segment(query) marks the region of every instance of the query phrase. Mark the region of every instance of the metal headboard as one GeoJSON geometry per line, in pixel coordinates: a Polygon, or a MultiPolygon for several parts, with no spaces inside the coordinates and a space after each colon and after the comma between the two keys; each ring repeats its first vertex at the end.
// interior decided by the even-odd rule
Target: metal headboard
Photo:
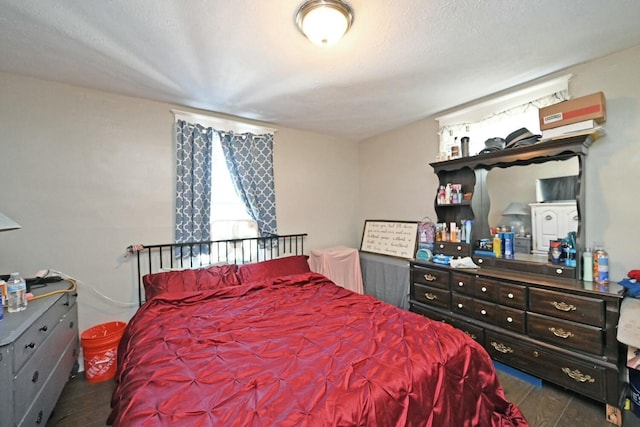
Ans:
{"type": "Polygon", "coordinates": [[[148,245],[132,245],[127,248],[128,253],[136,254],[137,259],[138,293],[140,307],[144,303],[143,280],[144,275],[158,272],[169,269],[196,268],[218,263],[243,264],[268,260],[289,255],[304,255],[304,240],[307,234],[288,234],[275,236],[195,242],[148,245]]]}

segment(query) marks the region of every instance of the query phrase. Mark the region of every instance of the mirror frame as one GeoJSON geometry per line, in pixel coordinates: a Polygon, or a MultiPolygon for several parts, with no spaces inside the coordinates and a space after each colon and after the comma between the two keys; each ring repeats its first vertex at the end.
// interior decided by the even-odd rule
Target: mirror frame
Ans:
{"type": "MultiPolygon", "coordinates": [[[[583,236],[586,224],[585,209],[585,158],[591,145],[595,141],[591,135],[582,135],[566,138],[546,141],[528,146],[514,148],[468,157],[464,157],[446,161],[431,163],[435,173],[451,173],[467,167],[475,172],[475,183],[471,206],[474,216],[474,225],[472,231],[472,242],[490,236],[488,218],[490,206],[486,178],[488,171],[494,168],[507,168],[513,166],[520,166],[558,160],[566,160],[574,157],[578,157],[578,184],[576,198],[578,214],[580,219],[576,235],[577,253],[581,255],[585,248],[583,236]]],[[[545,274],[560,275],[577,279],[581,279],[581,256],[577,256],[577,267],[554,266],[550,269],[550,263],[542,263],[530,261],[496,259],[491,266],[499,268],[545,274]]]]}

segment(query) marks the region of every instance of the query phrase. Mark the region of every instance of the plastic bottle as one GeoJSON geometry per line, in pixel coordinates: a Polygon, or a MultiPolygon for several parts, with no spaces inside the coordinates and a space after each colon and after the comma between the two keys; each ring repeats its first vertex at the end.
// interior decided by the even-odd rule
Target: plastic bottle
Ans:
{"type": "Polygon", "coordinates": [[[514,257],[514,233],[512,232],[506,232],[508,233],[504,233],[505,239],[504,248],[504,252],[503,257],[506,259],[513,259],[514,257]]]}
{"type": "Polygon", "coordinates": [[[583,255],[583,276],[582,280],[588,282],[593,282],[593,259],[591,249],[587,248],[583,255]]]}
{"type": "Polygon", "coordinates": [[[465,233],[466,242],[468,245],[471,241],[471,234],[473,221],[471,220],[467,220],[465,223],[466,235],[465,233]]]}
{"type": "Polygon", "coordinates": [[[446,187],[445,188],[445,204],[451,204],[452,200],[452,187],[450,183],[447,183],[446,187]]]}
{"type": "Polygon", "coordinates": [[[502,257],[502,239],[501,239],[499,234],[496,234],[493,240],[493,251],[497,259],[502,257]]]}
{"type": "Polygon", "coordinates": [[[593,280],[596,284],[601,285],[607,285],[609,282],[609,269],[608,254],[602,246],[596,246],[595,250],[593,254],[593,280]]]}
{"type": "Polygon", "coordinates": [[[12,273],[7,283],[8,305],[8,311],[11,313],[25,310],[27,306],[26,289],[26,283],[24,279],[17,273],[12,273]]]}

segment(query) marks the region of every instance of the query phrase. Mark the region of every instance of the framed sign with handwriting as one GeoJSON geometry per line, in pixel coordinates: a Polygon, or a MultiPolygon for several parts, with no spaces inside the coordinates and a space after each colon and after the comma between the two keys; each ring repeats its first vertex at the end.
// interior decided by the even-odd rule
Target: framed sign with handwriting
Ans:
{"type": "Polygon", "coordinates": [[[418,222],[404,221],[372,220],[365,220],[364,228],[361,242],[360,251],[409,259],[414,257],[416,248],[417,232],[418,222]]]}

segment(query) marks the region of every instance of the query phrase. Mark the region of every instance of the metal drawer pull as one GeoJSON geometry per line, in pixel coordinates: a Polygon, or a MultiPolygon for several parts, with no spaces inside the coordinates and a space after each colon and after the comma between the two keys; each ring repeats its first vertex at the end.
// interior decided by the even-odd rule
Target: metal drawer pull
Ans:
{"type": "Polygon", "coordinates": [[[477,337],[473,334],[467,331],[464,331],[465,335],[466,334],[473,339],[476,340],[477,337]]]}
{"type": "Polygon", "coordinates": [[[464,287],[464,282],[460,281],[459,283],[458,281],[458,286],[460,287],[464,287]]]}
{"type": "Polygon", "coordinates": [[[460,251],[462,250],[462,247],[461,246],[457,246],[457,250],[460,251]]]}
{"type": "Polygon", "coordinates": [[[33,349],[35,347],[35,343],[33,342],[30,343],[26,345],[25,344],[25,349],[29,348],[33,349]]]}
{"type": "Polygon", "coordinates": [[[555,301],[550,303],[558,310],[567,312],[569,311],[573,311],[577,310],[577,307],[571,304],[567,304],[563,302],[557,302],[555,301]]]}
{"type": "Polygon", "coordinates": [[[32,376],[32,382],[35,383],[38,381],[39,376],[39,372],[37,371],[35,371],[32,376]]]}
{"type": "Polygon", "coordinates": [[[545,218],[545,220],[549,221],[553,219],[554,218],[550,215],[546,215],[545,218]]]}
{"type": "Polygon", "coordinates": [[[492,347],[498,351],[505,354],[509,353],[513,353],[513,349],[501,343],[497,343],[494,341],[491,342],[492,347]]]}
{"type": "Polygon", "coordinates": [[[439,247],[441,249],[445,248],[444,247],[444,244],[440,244],[439,247]]]}
{"type": "Polygon", "coordinates": [[[562,268],[558,268],[557,270],[556,268],[556,273],[560,275],[564,274],[563,273],[563,269],[562,268]]]}
{"type": "Polygon", "coordinates": [[[486,315],[487,313],[488,312],[484,309],[482,309],[480,313],[483,315],[486,315]]]}
{"type": "Polygon", "coordinates": [[[510,299],[513,299],[514,298],[514,294],[513,293],[510,293],[506,296],[510,299]]]}
{"type": "Polygon", "coordinates": [[[513,318],[509,316],[509,317],[506,318],[506,319],[508,323],[512,323],[513,322],[513,318]]]}
{"type": "Polygon", "coordinates": [[[575,221],[578,221],[579,220],[579,216],[577,215],[573,217],[574,222],[575,221]]]}
{"type": "Polygon", "coordinates": [[[437,296],[435,294],[429,293],[425,293],[424,295],[426,299],[432,301],[437,299],[437,296]]]}
{"type": "Polygon", "coordinates": [[[561,369],[563,373],[564,373],[574,380],[581,383],[589,382],[590,383],[594,383],[595,379],[589,375],[585,375],[583,374],[578,370],[571,370],[570,368],[566,367],[561,369]]]}
{"type": "Polygon", "coordinates": [[[43,325],[45,326],[42,326],[39,330],[43,332],[46,332],[48,329],[47,325],[43,325]]]}
{"type": "Polygon", "coordinates": [[[425,274],[424,276],[425,280],[429,281],[433,281],[437,280],[437,277],[433,275],[429,274],[425,274]]]}
{"type": "Polygon", "coordinates": [[[464,307],[462,303],[460,303],[456,306],[460,309],[462,309],[464,307]]]}
{"type": "Polygon", "coordinates": [[[481,258],[480,258],[476,261],[480,264],[484,263],[483,262],[483,259],[481,258]]]}
{"type": "Polygon", "coordinates": [[[481,289],[482,292],[485,293],[487,292],[487,288],[483,286],[481,289]]]}
{"type": "Polygon", "coordinates": [[[564,339],[569,338],[574,336],[574,334],[568,331],[565,331],[561,328],[556,329],[555,327],[550,327],[549,330],[550,331],[556,336],[564,339]]]}

